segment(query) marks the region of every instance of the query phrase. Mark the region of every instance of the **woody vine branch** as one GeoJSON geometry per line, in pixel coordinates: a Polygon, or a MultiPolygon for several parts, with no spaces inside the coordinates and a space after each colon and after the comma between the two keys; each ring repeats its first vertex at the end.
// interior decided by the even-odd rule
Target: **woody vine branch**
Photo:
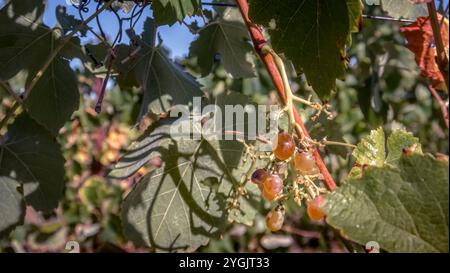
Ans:
{"type": "MultiPolygon", "coordinates": [[[[279,96],[283,102],[285,106],[290,107],[289,111],[295,125],[295,130],[299,139],[311,139],[311,138],[302,120],[292,102],[292,97],[288,96],[281,72],[276,63],[275,58],[271,52],[265,47],[266,41],[260,28],[251,21],[248,14],[249,10],[248,2],[245,0],[236,0],[237,6],[248,29],[255,49],[261,59],[265,65],[279,96]]],[[[313,154],[318,168],[323,177],[325,186],[331,191],[336,188],[336,184],[317,150],[318,149],[313,149],[313,154]]]]}

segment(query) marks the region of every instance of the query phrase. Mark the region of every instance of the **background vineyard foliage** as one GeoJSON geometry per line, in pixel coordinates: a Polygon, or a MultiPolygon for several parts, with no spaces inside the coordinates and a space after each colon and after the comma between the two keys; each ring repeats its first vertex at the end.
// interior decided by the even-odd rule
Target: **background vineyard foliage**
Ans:
{"type": "MultiPolygon", "coordinates": [[[[90,252],[107,251],[154,251],[154,249],[135,245],[125,238],[120,217],[121,204],[136,182],[153,167],[149,165],[142,166],[137,173],[126,179],[120,180],[107,177],[108,173],[130,143],[140,135],[153,121],[154,116],[144,117],[137,126],[135,122],[143,114],[140,105],[145,99],[136,88],[129,88],[125,84],[108,86],[102,113],[98,115],[94,112],[96,97],[101,81],[85,70],[76,69],[75,73],[81,97],[79,109],[61,129],[56,137],[65,157],[64,176],[66,181],[64,195],[56,211],[40,212],[27,206],[24,224],[19,226],[9,235],[0,239],[0,252],[41,251],[63,251],[66,241],[73,240],[80,242],[82,251],[90,252]]],[[[329,100],[338,116],[330,122],[321,116],[320,123],[308,122],[307,126],[313,137],[319,138],[327,136],[331,139],[357,143],[371,131],[382,126],[388,136],[397,128],[405,128],[419,138],[424,152],[449,154],[448,131],[443,122],[439,107],[433,100],[414,60],[414,55],[403,46],[405,41],[399,30],[401,23],[365,19],[362,31],[353,35],[353,45],[349,51],[350,65],[344,81],[337,81],[337,91],[329,100]]],[[[284,231],[273,235],[265,229],[264,216],[268,210],[268,205],[260,201],[253,226],[238,224],[228,226],[220,239],[212,238],[207,246],[200,247],[198,251],[211,252],[342,252],[346,251],[335,230],[324,223],[315,223],[308,220],[304,207],[288,204],[284,231]]],[[[227,72],[227,63],[218,61],[206,65],[213,73],[205,73],[205,63],[199,65],[200,60],[193,55],[175,60],[199,80],[205,91],[215,93],[230,90],[249,96],[251,100],[261,104],[277,103],[277,97],[266,70],[257,58],[252,58],[247,65],[255,64],[255,78],[233,79],[227,72]]],[[[346,177],[354,162],[346,148],[334,147],[322,151],[331,172],[340,182],[346,177]]],[[[13,105],[13,98],[0,87],[1,102],[0,109],[0,121],[13,105]]],[[[294,85],[297,93],[306,97],[313,92],[303,79],[296,79],[294,85]]],[[[17,90],[24,86],[27,76],[20,73],[9,83],[17,90]]],[[[383,14],[379,8],[366,8],[365,13],[375,15],[383,14]]],[[[249,74],[248,67],[244,67],[237,74],[249,74]]],[[[312,115],[312,111],[304,111],[306,121],[312,115]]],[[[230,16],[222,9],[217,9],[219,15],[230,16]]],[[[190,51],[195,53],[197,47],[194,42],[190,51]]],[[[205,14],[211,14],[210,8],[205,14]]]]}

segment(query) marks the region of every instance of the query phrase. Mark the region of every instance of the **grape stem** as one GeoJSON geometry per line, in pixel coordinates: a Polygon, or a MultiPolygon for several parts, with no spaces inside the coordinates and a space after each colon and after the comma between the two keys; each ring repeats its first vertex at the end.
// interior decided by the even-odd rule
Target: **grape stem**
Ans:
{"type": "MultiPolygon", "coordinates": [[[[247,0],[236,0],[236,3],[239,9],[243,19],[247,27],[256,51],[265,65],[280,98],[284,102],[285,106],[289,104],[292,106],[292,96],[290,101],[288,99],[282,77],[272,55],[263,52],[262,49],[267,42],[260,28],[251,21],[248,15],[249,8],[247,0]]],[[[323,177],[325,185],[329,191],[333,191],[336,187],[336,183],[330,174],[317,149],[313,149],[313,154],[315,158],[317,166],[323,177]]],[[[292,114],[295,121],[295,128],[297,135],[300,139],[306,138],[310,139],[309,134],[304,124],[295,107],[291,107],[292,114]]]]}
{"type": "Polygon", "coordinates": [[[342,146],[354,149],[355,148],[358,146],[349,143],[333,141],[324,140],[319,143],[320,145],[329,146],[342,146]]]}
{"type": "MultiPolygon", "coordinates": [[[[263,45],[262,52],[266,54],[272,54],[276,64],[281,74],[286,92],[286,106],[282,110],[282,112],[288,112],[289,118],[291,123],[291,127],[301,130],[295,120],[295,116],[293,110],[294,108],[293,101],[297,101],[302,103],[317,110],[317,113],[313,116],[313,120],[319,117],[319,115],[323,112],[327,115],[329,119],[332,119],[332,114],[328,110],[329,106],[325,105],[325,106],[319,103],[311,102],[311,97],[307,100],[294,95],[290,87],[290,85],[283,61],[268,45],[263,45]]],[[[334,141],[329,141],[325,139],[319,142],[317,142],[311,139],[301,139],[302,143],[307,147],[310,147],[312,142],[320,146],[319,147],[330,145],[339,146],[343,146],[351,148],[356,148],[356,146],[352,144],[334,141]]]]}
{"type": "Polygon", "coordinates": [[[14,92],[9,83],[5,81],[1,80],[0,81],[0,86],[5,89],[8,93],[10,95],[18,102],[21,103],[23,103],[22,98],[14,92]]]}
{"type": "Polygon", "coordinates": [[[437,91],[430,83],[428,86],[429,91],[435,99],[436,101],[439,105],[441,110],[445,125],[446,125],[447,129],[449,128],[449,114],[447,108],[448,108],[448,104],[446,104],[437,91]]]}

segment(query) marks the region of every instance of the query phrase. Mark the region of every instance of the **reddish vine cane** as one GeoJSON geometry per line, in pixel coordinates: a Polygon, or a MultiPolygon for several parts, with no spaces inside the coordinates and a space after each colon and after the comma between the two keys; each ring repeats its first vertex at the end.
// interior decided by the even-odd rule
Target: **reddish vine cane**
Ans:
{"type": "MultiPolygon", "coordinates": [[[[287,104],[287,98],[281,74],[276,64],[272,55],[262,51],[266,41],[260,28],[251,21],[248,15],[249,7],[246,0],[236,0],[236,4],[240,11],[243,19],[248,29],[255,49],[258,54],[265,65],[277,91],[284,104],[287,104]]],[[[313,152],[317,166],[324,179],[324,183],[328,190],[332,191],[336,188],[336,184],[329,172],[316,148],[313,152]]],[[[299,126],[295,129],[298,137],[300,138],[305,137],[310,138],[309,134],[303,122],[294,106],[293,110],[295,121],[299,126]]]]}

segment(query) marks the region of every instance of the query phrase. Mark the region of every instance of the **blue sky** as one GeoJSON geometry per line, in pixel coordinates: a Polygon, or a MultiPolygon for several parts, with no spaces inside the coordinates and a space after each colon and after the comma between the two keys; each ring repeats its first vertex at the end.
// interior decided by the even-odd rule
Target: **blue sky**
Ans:
{"type": "MultiPolygon", "coordinates": [[[[186,26],[177,23],[171,27],[165,26],[159,27],[158,30],[163,40],[163,44],[170,49],[173,57],[181,57],[188,53],[190,42],[195,39],[195,35],[191,34],[188,30],[186,26]]],[[[66,0],[48,0],[48,4],[47,9],[44,15],[44,23],[50,26],[54,26],[56,24],[55,9],[58,5],[63,5],[67,6],[67,13],[74,15],[78,18],[78,10],[74,7],[67,5],[66,0]]],[[[116,35],[118,27],[117,21],[114,15],[110,12],[103,12],[100,16],[100,20],[104,29],[104,31],[112,37],[116,35]]],[[[148,8],[146,8],[135,28],[137,33],[141,33],[143,23],[148,16],[152,16],[152,11],[148,8]]],[[[92,13],[95,8],[94,1],[91,1],[90,9],[89,13],[92,13]]],[[[122,42],[129,42],[124,32],[122,42]]],[[[95,23],[89,24],[96,30],[98,31],[97,27],[95,23]]],[[[89,39],[92,39],[93,35],[88,35],[89,39]]],[[[82,41],[87,43],[87,40],[82,41]]],[[[125,24],[124,25],[126,30],[125,24]]]]}
{"type": "MultiPolygon", "coordinates": [[[[177,23],[171,27],[165,26],[157,28],[164,42],[164,45],[170,49],[173,57],[182,57],[187,54],[191,41],[195,39],[195,35],[189,32],[186,26],[177,23]]],[[[49,26],[53,26],[56,24],[55,9],[58,5],[63,5],[67,6],[67,13],[74,15],[78,18],[78,13],[77,9],[67,4],[68,0],[47,0],[48,3],[46,11],[44,15],[44,22],[49,26]]],[[[112,36],[114,36],[117,30],[117,22],[114,15],[109,12],[103,12],[100,17],[106,33],[108,33],[112,36]]],[[[152,11],[148,8],[146,8],[139,22],[136,26],[136,32],[140,33],[142,29],[142,24],[147,16],[152,16],[152,11]]],[[[95,7],[95,2],[91,1],[90,9],[91,14],[95,7]]],[[[83,42],[87,42],[93,38],[90,34],[89,38],[84,40],[83,42]]],[[[97,28],[95,23],[90,24],[96,31],[97,28]]],[[[125,33],[123,42],[127,42],[125,33]]],[[[4,0],[0,0],[0,5],[3,5],[4,0]]],[[[188,19],[187,22],[192,21],[192,19],[188,19]]],[[[445,0],[446,4],[450,0],[445,0]]],[[[27,0],[20,0],[25,1],[27,0]]]]}

